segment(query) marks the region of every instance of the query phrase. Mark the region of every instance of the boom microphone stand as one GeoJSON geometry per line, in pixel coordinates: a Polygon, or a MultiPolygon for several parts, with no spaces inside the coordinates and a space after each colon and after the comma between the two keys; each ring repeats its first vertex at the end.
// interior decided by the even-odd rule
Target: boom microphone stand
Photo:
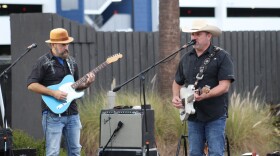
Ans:
{"type": "MultiPolygon", "coordinates": [[[[4,149],[4,156],[6,156],[7,148],[11,147],[12,146],[8,144],[12,144],[12,143],[9,137],[10,134],[8,133],[11,133],[10,129],[8,129],[7,123],[5,115],[5,110],[4,105],[2,92],[1,85],[0,83],[0,103],[2,119],[3,125],[3,129],[4,149]]],[[[27,48],[25,52],[18,58],[8,67],[0,74],[0,78],[4,77],[5,81],[4,81],[5,83],[8,78],[7,72],[17,63],[20,59],[32,49],[37,47],[38,46],[34,43],[27,47],[27,48]]],[[[12,151],[10,148],[10,152],[12,151]]],[[[0,146],[2,146],[1,144],[0,146]]]]}
{"type": "MultiPolygon", "coordinates": [[[[148,134],[147,121],[146,105],[145,90],[144,82],[145,78],[144,76],[148,71],[156,66],[161,63],[173,56],[182,50],[190,46],[195,44],[196,42],[196,40],[191,40],[191,41],[184,45],[178,50],[172,53],[172,54],[165,58],[157,62],[153,65],[142,71],[138,74],[132,78],[120,85],[114,88],[113,91],[114,92],[118,91],[119,89],[130,82],[138,77],[140,77],[141,82],[143,91],[144,105],[144,110],[145,126],[145,134],[148,134]]],[[[146,140],[145,143],[146,143],[147,151],[147,156],[149,156],[149,140],[146,140]]]]}
{"type": "Polygon", "coordinates": [[[106,149],[108,145],[111,141],[113,138],[114,137],[115,137],[117,132],[122,128],[123,124],[120,120],[117,127],[118,128],[116,128],[111,136],[106,144],[103,148],[101,152],[100,151],[99,156],[105,156],[105,151],[106,153],[105,149],[106,149]]]}

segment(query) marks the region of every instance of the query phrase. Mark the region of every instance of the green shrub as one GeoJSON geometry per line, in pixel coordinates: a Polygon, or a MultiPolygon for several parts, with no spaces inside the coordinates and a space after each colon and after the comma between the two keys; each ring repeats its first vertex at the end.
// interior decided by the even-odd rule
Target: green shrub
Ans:
{"type": "Polygon", "coordinates": [[[32,149],[36,149],[37,155],[39,156],[43,156],[44,150],[44,141],[42,140],[36,140],[32,137],[23,131],[21,130],[16,129],[12,131],[13,135],[13,149],[24,149],[28,148],[32,149]]]}
{"type": "MultiPolygon", "coordinates": [[[[44,156],[45,154],[45,141],[40,139],[35,139],[23,131],[21,130],[16,129],[12,131],[13,135],[13,149],[36,149],[37,156],[44,156]]],[[[60,156],[67,156],[67,152],[65,149],[61,148],[60,151],[60,156]]],[[[82,156],[85,156],[85,151],[82,150],[81,153],[82,156]]]]}
{"type": "Polygon", "coordinates": [[[105,102],[106,98],[102,95],[104,94],[100,94],[95,96],[94,100],[85,99],[82,104],[79,105],[79,112],[82,124],[81,139],[81,143],[83,147],[84,148],[82,149],[86,151],[88,155],[93,155],[97,153],[98,146],[99,144],[99,124],[100,112],[104,107],[105,102]]]}
{"type": "Polygon", "coordinates": [[[279,138],[277,139],[274,132],[275,127],[273,125],[276,117],[271,115],[269,106],[255,96],[255,92],[251,93],[247,93],[243,98],[241,94],[233,93],[230,99],[229,116],[227,122],[226,133],[228,136],[231,148],[231,151],[235,152],[237,155],[242,153],[255,151],[261,155],[265,155],[270,152],[277,149],[277,144],[279,144],[279,138]]]}

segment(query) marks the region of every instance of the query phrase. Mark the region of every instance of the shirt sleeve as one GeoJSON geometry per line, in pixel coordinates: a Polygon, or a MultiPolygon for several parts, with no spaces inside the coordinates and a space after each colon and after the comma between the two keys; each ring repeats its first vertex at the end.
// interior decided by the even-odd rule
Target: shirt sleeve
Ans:
{"type": "Polygon", "coordinates": [[[219,82],[221,80],[231,80],[229,81],[234,82],[235,78],[234,73],[234,68],[232,59],[230,55],[226,52],[223,54],[225,54],[223,58],[222,59],[221,64],[219,69],[218,78],[219,82]]]}
{"type": "Polygon", "coordinates": [[[39,60],[33,65],[32,70],[30,74],[27,79],[27,86],[28,86],[32,83],[40,83],[44,76],[44,70],[41,68],[43,68],[40,61],[39,60]]]}
{"type": "Polygon", "coordinates": [[[175,82],[179,85],[184,85],[185,81],[185,79],[183,71],[183,61],[181,60],[178,67],[176,72],[175,75],[175,82]]]}

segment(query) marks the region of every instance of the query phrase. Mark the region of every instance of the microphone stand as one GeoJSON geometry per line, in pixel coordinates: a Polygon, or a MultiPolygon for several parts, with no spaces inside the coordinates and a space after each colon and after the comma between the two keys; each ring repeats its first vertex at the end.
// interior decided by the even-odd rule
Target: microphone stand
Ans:
{"type": "Polygon", "coordinates": [[[114,131],[113,133],[106,144],[103,148],[101,152],[100,151],[99,156],[105,156],[105,151],[106,153],[105,149],[106,149],[108,145],[111,141],[113,138],[114,137],[115,137],[117,132],[121,129],[122,125],[121,126],[121,127],[118,126],[114,131]]]}
{"type": "MultiPolygon", "coordinates": [[[[175,55],[182,50],[190,46],[195,44],[196,42],[196,40],[191,40],[191,41],[184,45],[178,50],[174,52],[170,55],[163,59],[157,62],[151,66],[146,69],[142,71],[138,74],[122,84],[114,88],[113,91],[114,92],[118,91],[119,89],[133,80],[138,77],[140,77],[140,81],[142,85],[143,92],[144,104],[144,109],[145,127],[145,132],[146,136],[148,134],[147,121],[146,105],[145,90],[144,82],[145,78],[144,74],[148,72],[148,71],[156,66],[161,63],[173,56],[175,55]]],[[[147,149],[147,156],[149,156],[149,140],[146,140],[145,142],[147,149]]]]}
{"type": "MultiPolygon", "coordinates": [[[[7,128],[8,128],[6,119],[5,114],[4,102],[1,99],[0,101],[1,109],[3,123],[3,127],[4,133],[3,131],[4,137],[3,135],[4,139],[4,156],[6,156],[7,148],[11,146],[9,144],[8,146],[9,141],[8,139],[9,139],[8,135],[7,131],[8,132],[7,128]],[[7,144],[7,139],[8,141],[8,142],[7,144]]],[[[36,44],[32,44],[32,45],[28,47],[24,53],[18,58],[8,67],[0,74],[0,78],[1,80],[3,75],[4,79],[5,84],[8,78],[8,74],[7,74],[10,69],[25,55],[33,48],[37,47],[37,45],[36,44]]],[[[1,89],[0,94],[1,98],[3,99],[2,91],[1,87],[1,83],[0,86],[0,91],[1,89]]]]}
{"type": "Polygon", "coordinates": [[[30,47],[32,48],[27,48],[25,52],[18,58],[8,67],[0,74],[0,78],[4,75],[6,76],[3,78],[8,78],[6,74],[21,58],[25,55],[33,48],[36,48],[34,47],[30,47]]]}

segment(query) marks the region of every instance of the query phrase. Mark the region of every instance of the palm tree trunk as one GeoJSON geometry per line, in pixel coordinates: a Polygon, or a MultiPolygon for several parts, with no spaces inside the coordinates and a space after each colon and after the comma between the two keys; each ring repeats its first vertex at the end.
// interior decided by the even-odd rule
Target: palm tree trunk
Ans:
{"type": "MultiPolygon", "coordinates": [[[[179,49],[180,43],[180,36],[179,15],[179,0],[159,0],[159,55],[160,59],[166,58],[168,56],[179,49]]],[[[159,70],[158,79],[159,77],[159,92],[163,95],[171,95],[171,92],[172,84],[178,63],[179,59],[179,55],[178,55],[173,59],[165,63],[160,65],[159,70]]]]}

